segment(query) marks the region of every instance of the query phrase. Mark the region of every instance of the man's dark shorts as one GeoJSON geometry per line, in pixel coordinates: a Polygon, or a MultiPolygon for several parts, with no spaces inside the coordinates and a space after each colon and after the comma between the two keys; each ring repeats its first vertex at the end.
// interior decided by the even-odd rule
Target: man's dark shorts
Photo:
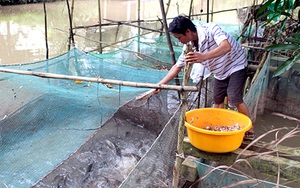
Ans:
{"type": "Polygon", "coordinates": [[[229,77],[224,80],[222,80],[214,79],[214,100],[215,104],[219,104],[223,103],[226,96],[228,96],[228,100],[230,105],[235,106],[239,104],[243,103],[243,95],[244,85],[246,80],[246,76],[247,68],[243,69],[233,73],[229,77]]]}

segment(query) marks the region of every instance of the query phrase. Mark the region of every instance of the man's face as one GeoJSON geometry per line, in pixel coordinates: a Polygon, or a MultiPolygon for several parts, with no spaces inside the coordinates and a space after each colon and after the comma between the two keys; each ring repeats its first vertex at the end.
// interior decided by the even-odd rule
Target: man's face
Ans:
{"type": "Polygon", "coordinates": [[[173,36],[178,39],[178,41],[184,44],[185,44],[191,41],[192,39],[191,32],[189,29],[187,30],[185,35],[176,33],[172,33],[173,36]]]}

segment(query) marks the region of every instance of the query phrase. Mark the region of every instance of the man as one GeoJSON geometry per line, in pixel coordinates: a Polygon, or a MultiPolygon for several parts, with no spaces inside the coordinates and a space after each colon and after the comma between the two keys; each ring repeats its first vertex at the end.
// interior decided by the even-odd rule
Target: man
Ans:
{"type": "MultiPolygon", "coordinates": [[[[196,50],[192,52],[190,52],[185,56],[184,51],[180,56],[176,64],[172,67],[168,73],[158,84],[166,84],[176,77],[183,67],[185,62],[194,63],[200,63],[206,67],[214,76],[214,86],[213,90],[214,106],[216,108],[224,108],[224,100],[227,95],[228,100],[231,105],[236,107],[239,112],[249,116],[248,106],[243,101],[243,88],[246,80],[247,62],[246,54],[242,48],[234,38],[225,32],[217,25],[213,23],[209,23],[195,26],[191,20],[183,16],[178,16],[170,23],[168,31],[169,32],[182,43],[186,45],[188,42],[192,42],[196,50]]],[[[254,132],[252,127],[245,135],[245,139],[254,139],[254,132]]],[[[157,90],[153,93],[157,93],[161,90],[157,90]]]]}

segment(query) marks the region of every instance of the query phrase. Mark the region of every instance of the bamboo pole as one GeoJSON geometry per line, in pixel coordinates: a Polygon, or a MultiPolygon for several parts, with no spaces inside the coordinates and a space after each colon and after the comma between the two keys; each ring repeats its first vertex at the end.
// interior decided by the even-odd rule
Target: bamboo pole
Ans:
{"type": "Polygon", "coordinates": [[[135,27],[139,27],[137,28],[148,30],[154,32],[159,32],[160,34],[161,31],[149,28],[143,27],[136,25],[126,22],[115,21],[113,20],[107,19],[103,19],[111,22],[119,23],[116,25],[121,25],[122,24],[135,27]]]}
{"type": "Polygon", "coordinates": [[[246,44],[241,44],[242,47],[253,49],[261,50],[265,50],[265,48],[263,47],[250,46],[246,44]]]}
{"type": "Polygon", "coordinates": [[[166,61],[161,60],[149,55],[143,53],[130,50],[123,48],[118,48],[118,49],[129,52],[135,54],[149,58],[162,63],[167,64],[171,64],[168,62],[164,62],[166,61]]]}
{"type": "MultiPolygon", "coordinates": [[[[121,24],[128,23],[145,22],[149,22],[160,21],[160,19],[151,19],[147,20],[143,20],[137,21],[139,20],[125,21],[114,21],[116,22],[120,22],[118,23],[102,23],[101,26],[110,26],[117,25],[121,23],[121,24]]],[[[222,10],[211,12],[209,14],[216,14],[226,12],[236,11],[239,9],[235,8],[230,9],[222,10]]],[[[72,29],[84,29],[92,27],[99,27],[99,24],[92,24],[94,25],[77,26],[72,29]]],[[[207,15],[207,13],[202,13],[198,14],[193,14],[190,16],[202,16],[207,15]]],[[[242,9],[249,8],[247,7],[242,7],[242,9]]],[[[139,27],[135,25],[133,25],[136,27],[139,27]]],[[[172,18],[167,18],[170,19],[174,19],[172,18]]],[[[106,20],[108,19],[103,19],[106,20]]]]}
{"type": "MultiPolygon", "coordinates": [[[[70,0],[66,0],[68,12],[69,18],[70,29],[69,34],[69,40],[68,47],[68,51],[70,50],[71,44],[71,42],[73,46],[75,44],[74,39],[73,29],[72,24],[72,19],[73,19],[72,17],[73,11],[70,10],[69,1],[70,0]]],[[[74,3],[74,0],[72,0],[72,10],[74,7],[73,8],[74,3]]]]}
{"type": "MultiPolygon", "coordinates": [[[[136,36],[132,37],[122,40],[120,40],[116,42],[111,44],[107,44],[106,42],[95,40],[91,38],[78,34],[74,34],[77,36],[93,42],[104,44],[106,44],[106,46],[103,46],[102,49],[113,46],[117,46],[116,44],[122,43],[133,39],[136,38],[134,37],[136,36]]],[[[52,28],[62,32],[67,33],[67,32],[58,28],[52,28]]],[[[146,33],[145,34],[145,35],[150,33],[152,32],[148,32],[146,33]]],[[[117,47],[118,49],[120,48],[118,47],[117,47]]]]}
{"type": "Polygon", "coordinates": [[[258,66],[254,75],[251,82],[251,85],[253,85],[253,84],[256,79],[258,75],[266,60],[269,53],[268,51],[265,51],[259,65],[258,66]]]}
{"type": "MultiPolygon", "coordinates": [[[[101,8],[101,0],[98,0],[98,12],[99,26],[99,41],[102,41],[102,25],[101,27],[102,23],[101,8]]],[[[99,53],[102,54],[102,43],[99,43],[99,53]]]]}
{"type": "Polygon", "coordinates": [[[46,59],[50,58],[49,57],[49,52],[48,41],[48,37],[47,22],[47,16],[46,5],[45,0],[43,0],[44,17],[45,29],[45,38],[46,52],[46,59]]]}
{"type": "Polygon", "coordinates": [[[74,0],[72,0],[71,5],[71,12],[70,13],[72,21],[73,21],[73,17],[74,9],[74,0]]]}
{"type": "Polygon", "coordinates": [[[140,29],[141,31],[140,17],[140,13],[141,5],[140,0],[138,0],[138,35],[139,37],[141,32],[140,29]]]}
{"type": "MultiPolygon", "coordinates": [[[[187,107],[187,94],[184,90],[182,93],[181,91],[181,101],[182,109],[179,122],[178,129],[177,149],[177,153],[174,167],[173,172],[173,177],[172,188],[177,188],[179,184],[180,172],[180,168],[183,161],[184,155],[183,147],[184,133],[185,116],[187,107]]],[[[188,84],[189,78],[192,66],[187,62],[186,61],[184,68],[183,86],[189,85],[188,84]]],[[[193,46],[191,43],[187,43],[187,48],[184,53],[186,54],[191,51],[192,51],[193,46]]]]}
{"type": "Polygon", "coordinates": [[[208,0],[207,1],[207,13],[206,14],[207,18],[207,22],[209,22],[209,13],[210,15],[209,10],[209,5],[210,1],[208,0]]]}
{"type": "MultiPolygon", "coordinates": [[[[197,108],[200,108],[201,95],[202,91],[203,81],[205,72],[205,68],[203,68],[203,71],[201,75],[200,76],[199,86],[198,97],[197,95],[198,100],[197,104],[197,108]]],[[[207,19],[206,21],[208,24],[209,20],[209,0],[207,0],[207,19]]],[[[206,99],[207,97],[207,92],[205,95],[206,99]]],[[[206,80],[206,87],[207,85],[207,78],[206,80]]],[[[206,107],[206,104],[205,105],[206,107]]]]}
{"type": "MultiPolygon", "coordinates": [[[[143,20],[137,21],[139,20],[131,21],[114,21],[116,22],[120,22],[118,23],[102,23],[89,25],[79,26],[74,27],[73,29],[86,29],[92,27],[99,27],[99,25],[104,26],[112,26],[119,25],[121,23],[131,23],[144,22],[148,22],[161,21],[158,19],[154,20],[143,20]]],[[[103,20],[108,20],[104,18],[103,20]]]]}
{"type": "Polygon", "coordinates": [[[198,88],[195,86],[181,86],[171,85],[157,84],[143,83],[124,81],[118,80],[106,79],[98,77],[99,78],[87,77],[77,76],[65,75],[49,73],[30,71],[26,71],[10,69],[0,68],[0,72],[10,73],[24,75],[36,76],[38,77],[47,78],[60,79],[73,80],[78,81],[76,80],[91,82],[106,84],[113,84],[122,86],[137,87],[144,88],[163,89],[168,90],[187,91],[198,91],[198,88]]]}
{"type": "Polygon", "coordinates": [[[167,15],[170,7],[171,1],[172,0],[168,0],[167,4],[166,2],[167,6],[165,13],[167,15]]]}
{"type": "Polygon", "coordinates": [[[211,5],[212,9],[211,7],[211,17],[210,21],[213,22],[213,18],[214,6],[214,0],[212,0],[211,5]]]}
{"type": "MultiPolygon", "coordinates": [[[[173,64],[175,64],[176,63],[175,54],[171,41],[170,35],[168,31],[167,21],[164,7],[163,0],[160,0],[160,5],[163,19],[164,29],[165,27],[165,32],[168,44],[170,50],[170,54],[173,64]]],[[[175,78],[175,81],[176,85],[180,85],[180,83],[177,75],[175,78]]]]}
{"type": "Polygon", "coordinates": [[[203,81],[205,72],[205,68],[204,67],[202,74],[200,76],[199,86],[198,97],[197,95],[198,100],[197,104],[197,108],[200,108],[201,95],[202,91],[203,81]]]}
{"type": "Polygon", "coordinates": [[[188,18],[191,19],[192,11],[193,4],[193,0],[190,1],[189,13],[188,18]]]}

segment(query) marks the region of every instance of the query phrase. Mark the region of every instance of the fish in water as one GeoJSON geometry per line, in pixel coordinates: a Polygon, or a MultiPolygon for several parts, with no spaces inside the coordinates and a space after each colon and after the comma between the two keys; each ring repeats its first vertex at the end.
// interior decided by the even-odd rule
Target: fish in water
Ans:
{"type": "Polygon", "coordinates": [[[115,154],[120,157],[121,157],[122,153],[121,154],[121,149],[114,143],[109,140],[105,140],[105,141],[110,149],[115,152],[113,153],[115,154]]]}
{"type": "Polygon", "coordinates": [[[230,126],[214,126],[213,128],[209,125],[208,124],[205,128],[206,130],[217,131],[224,132],[233,131],[240,130],[240,127],[238,123],[236,125],[230,126]]]}

